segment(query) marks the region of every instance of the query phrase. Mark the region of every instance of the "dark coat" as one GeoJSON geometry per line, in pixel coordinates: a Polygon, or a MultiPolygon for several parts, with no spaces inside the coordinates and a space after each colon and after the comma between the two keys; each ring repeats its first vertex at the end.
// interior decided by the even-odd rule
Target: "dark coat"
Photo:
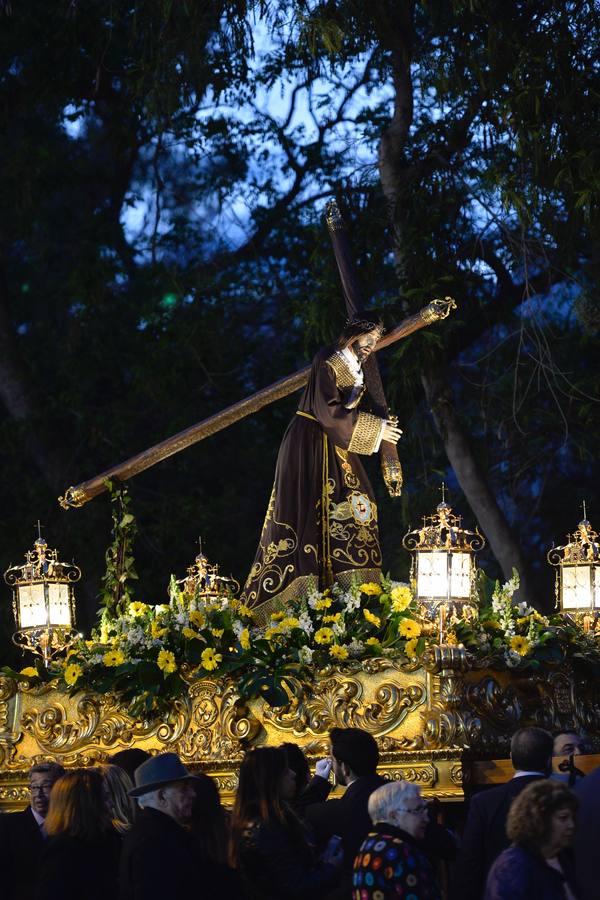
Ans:
{"type": "Polygon", "coordinates": [[[382,900],[411,896],[418,900],[441,900],[441,893],[432,867],[428,859],[418,846],[413,837],[401,829],[389,824],[378,823],[374,825],[359,850],[354,864],[352,897],[356,900],[372,900],[376,897],[382,900]]]}
{"type": "Polygon", "coordinates": [[[512,801],[530,784],[543,776],[538,774],[519,776],[504,784],[477,794],[471,799],[469,811],[464,831],[456,868],[453,874],[451,895],[458,900],[480,900],[483,895],[487,875],[494,861],[509,845],[509,840],[506,834],[506,821],[512,801]]]}
{"type": "Polygon", "coordinates": [[[342,798],[329,800],[309,806],[306,810],[305,819],[315,837],[318,848],[323,849],[332,835],[339,835],[342,839],[342,845],[344,853],[342,873],[340,885],[331,895],[331,900],[337,897],[347,899],[350,895],[353,863],[361,844],[371,829],[372,823],[368,813],[368,801],[371,793],[386,783],[386,779],[378,774],[360,776],[346,790],[342,798]]]}
{"type": "Polygon", "coordinates": [[[39,866],[35,895],[36,900],[79,900],[83,897],[87,900],[104,900],[117,897],[119,856],[121,842],[116,832],[111,832],[105,839],[92,843],[65,834],[49,838],[45,843],[39,866]]]}
{"type": "MultiPolygon", "coordinates": [[[[520,846],[511,846],[500,854],[493,864],[488,875],[485,889],[484,900],[549,900],[565,900],[564,884],[566,879],[555,869],[549,866],[541,855],[520,846]]],[[[561,857],[561,862],[571,890],[575,897],[579,896],[577,889],[569,876],[569,872],[561,857]]]]}
{"type": "Polygon", "coordinates": [[[132,827],[124,836],[120,870],[120,900],[164,900],[169,897],[185,900],[201,900],[214,896],[204,889],[203,873],[209,866],[203,866],[201,872],[195,869],[191,835],[169,816],[152,808],[146,808],[141,810],[132,827]]]}
{"type": "Polygon", "coordinates": [[[386,779],[379,775],[375,774],[358,777],[348,788],[342,797],[311,805],[306,808],[305,818],[315,837],[319,848],[323,849],[332,835],[340,835],[344,853],[344,869],[350,872],[359,847],[371,828],[372,823],[368,813],[368,801],[371,793],[386,783],[386,779]]]}
{"type": "Polygon", "coordinates": [[[3,900],[33,900],[34,896],[39,863],[45,843],[42,831],[34,817],[30,807],[24,811],[0,816],[0,879],[3,900]]]}
{"type": "Polygon", "coordinates": [[[576,872],[584,900],[600,900],[600,880],[597,863],[598,843],[598,836],[600,832],[600,766],[588,775],[576,783],[574,791],[578,798],[579,804],[577,815],[577,825],[574,846],[576,872]]]}
{"type": "Polygon", "coordinates": [[[298,832],[276,822],[266,824],[257,821],[250,824],[244,832],[240,847],[238,869],[247,897],[253,900],[286,900],[294,898],[298,900],[319,900],[339,879],[339,870],[330,864],[317,862],[311,848],[298,832]]]}
{"type": "Polygon", "coordinates": [[[326,800],[331,790],[332,786],[327,779],[317,775],[315,775],[301,792],[291,803],[293,810],[300,819],[304,819],[306,810],[309,806],[326,800]]]}

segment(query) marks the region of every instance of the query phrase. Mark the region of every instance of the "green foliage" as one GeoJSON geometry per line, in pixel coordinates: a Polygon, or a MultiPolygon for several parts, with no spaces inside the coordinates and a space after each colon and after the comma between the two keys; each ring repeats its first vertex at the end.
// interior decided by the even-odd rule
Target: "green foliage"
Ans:
{"type": "Polygon", "coordinates": [[[106,551],[106,571],[102,581],[102,589],[100,594],[101,608],[100,614],[103,620],[115,619],[124,614],[133,598],[133,587],[131,582],[138,579],[133,552],[133,545],[137,531],[136,519],[130,511],[131,499],[126,488],[121,484],[115,484],[108,479],[106,483],[111,500],[113,525],[112,532],[113,541],[106,551]]]}

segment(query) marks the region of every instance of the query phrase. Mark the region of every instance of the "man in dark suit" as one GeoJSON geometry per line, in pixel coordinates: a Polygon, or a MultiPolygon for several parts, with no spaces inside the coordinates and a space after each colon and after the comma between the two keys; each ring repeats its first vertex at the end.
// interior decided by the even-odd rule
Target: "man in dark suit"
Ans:
{"type": "Polygon", "coordinates": [[[368,801],[371,793],[387,781],[376,773],[379,757],[377,743],[371,734],[357,728],[335,728],[330,731],[331,753],[331,766],[337,783],[347,787],[343,797],[314,804],[307,807],[305,819],[313,831],[319,847],[324,847],[332,835],[341,836],[344,855],[341,884],[339,893],[341,897],[350,896],[352,868],[355,857],[362,842],[370,830],[371,822],[368,812],[368,801]]]}
{"type": "Polygon", "coordinates": [[[588,775],[581,779],[575,784],[574,791],[579,801],[574,847],[576,877],[582,892],[583,900],[600,900],[600,880],[597,867],[598,837],[600,830],[600,766],[588,775]]]}
{"type": "Polygon", "coordinates": [[[46,837],[43,826],[49,807],[51,789],[56,781],[65,773],[63,767],[53,762],[34,765],[29,773],[30,806],[23,811],[0,817],[0,868],[4,900],[33,900],[36,888],[39,863],[46,837]]]}
{"type": "Polygon", "coordinates": [[[162,900],[166,897],[181,898],[200,898],[213,895],[203,892],[203,871],[194,862],[191,834],[183,827],[190,820],[195,799],[194,778],[185,768],[176,753],[164,753],[150,758],[135,771],[136,788],[128,793],[137,800],[142,810],[123,840],[120,870],[120,900],[162,900]]]}
{"type": "Polygon", "coordinates": [[[452,895],[458,900],[481,900],[484,892],[487,875],[492,864],[500,853],[510,845],[505,828],[509,809],[514,798],[534,780],[548,777],[552,770],[553,740],[549,733],[537,727],[519,729],[513,736],[511,742],[511,761],[515,771],[513,778],[507,783],[475,795],[471,801],[453,881],[452,895]]]}

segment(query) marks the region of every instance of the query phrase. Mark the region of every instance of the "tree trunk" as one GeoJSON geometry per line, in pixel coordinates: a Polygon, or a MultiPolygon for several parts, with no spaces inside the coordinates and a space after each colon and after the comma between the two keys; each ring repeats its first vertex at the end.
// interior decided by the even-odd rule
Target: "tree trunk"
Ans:
{"type": "MultiPolygon", "coordinates": [[[[533,580],[518,543],[485,478],[475,459],[468,435],[455,409],[451,390],[441,375],[430,367],[422,373],[422,383],[448,458],[466,498],[485,534],[505,576],[510,578],[513,567],[518,570],[521,580],[520,598],[532,604],[536,598],[533,580]]],[[[402,288],[404,279],[402,237],[396,214],[408,182],[403,154],[412,121],[413,109],[411,66],[414,32],[413,26],[414,4],[410,2],[394,6],[395,14],[390,14],[391,7],[385,2],[377,8],[375,24],[383,47],[389,51],[395,91],[393,115],[389,127],[382,133],[379,150],[379,169],[381,185],[387,202],[393,232],[396,273],[402,288]]],[[[468,127],[462,137],[463,142],[468,141],[468,127]]]]}
{"type": "Polygon", "coordinates": [[[430,370],[422,373],[421,379],[436,426],[444,444],[446,454],[472,510],[485,535],[506,579],[510,578],[514,568],[519,572],[520,580],[519,599],[531,605],[539,605],[534,578],[517,541],[484,475],[475,459],[468,434],[458,415],[453,400],[452,390],[443,373],[430,370]]]}

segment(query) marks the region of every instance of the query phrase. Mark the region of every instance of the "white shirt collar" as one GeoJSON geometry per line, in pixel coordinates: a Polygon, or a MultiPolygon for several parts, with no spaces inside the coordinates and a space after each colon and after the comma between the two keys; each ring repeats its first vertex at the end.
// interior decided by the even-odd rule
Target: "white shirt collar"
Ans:
{"type": "Polygon", "coordinates": [[[539,776],[546,777],[545,773],[539,771],[517,770],[513,776],[513,778],[517,778],[521,777],[534,775],[539,776]]]}
{"type": "Polygon", "coordinates": [[[354,376],[357,384],[362,384],[364,380],[363,370],[358,360],[350,348],[344,348],[338,351],[341,356],[354,376]]]}
{"type": "Polygon", "coordinates": [[[31,807],[30,808],[33,816],[38,826],[40,827],[44,824],[45,818],[40,815],[31,807]]]}

